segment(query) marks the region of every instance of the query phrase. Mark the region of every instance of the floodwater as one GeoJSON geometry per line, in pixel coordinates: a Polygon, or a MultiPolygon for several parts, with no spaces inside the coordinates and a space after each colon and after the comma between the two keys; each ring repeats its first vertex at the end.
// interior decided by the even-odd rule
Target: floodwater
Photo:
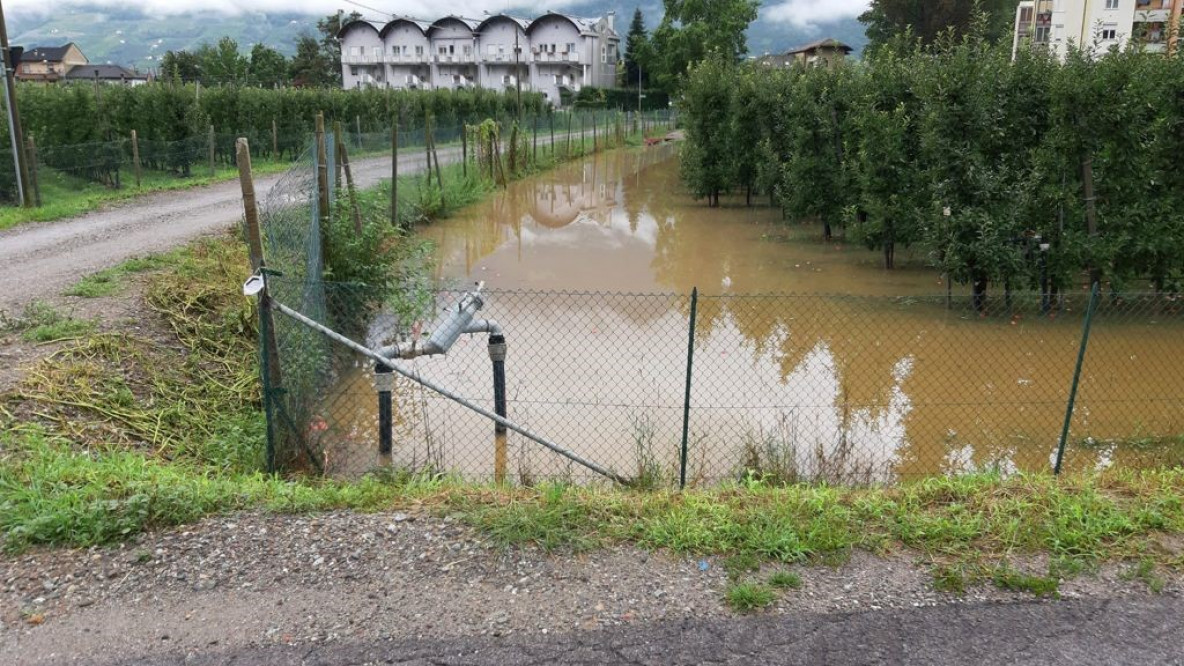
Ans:
{"type": "MultiPolygon", "coordinates": [[[[1076,291],[1050,316],[1042,316],[1031,296],[1016,295],[1010,307],[996,294],[987,317],[966,308],[967,290],[957,286],[947,308],[945,283],[920,257],[897,253],[901,269],[884,271],[878,253],[841,241],[823,242],[816,227],[784,224],[778,210],[731,200],[715,210],[689,198],[678,179],[677,147],[668,145],[597,156],[518,183],[482,204],[421,232],[436,245],[438,280],[462,291],[480,279],[488,291],[483,315],[497,320],[506,331],[509,417],[538,434],[626,477],[649,471],[669,480],[677,476],[686,390],[691,290],[699,289],[687,439],[687,477],[690,482],[735,478],[748,469],[785,478],[825,479],[840,482],[884,482],[930,474],[1048,469],[1055,455],[1081,338],[1086,298],[1076,291]]],[[[1071,427],[1065,467],[1079,469],[1161,461],[1175,450],[1155,440],[1184,433],[1184,327],[1172,303],[1127,301],[1103,306],[1095,320],[1071,427]]],[[[396,388],[395,460],[404,465],[432,464],[478,477],[495,474],[493,423],[407,381],[396,388]]],[[[359,443],[332,453],[337,471],[363,471],[376,461],[376,410],[372,379],[360,363],[325,401],[340,431],[359,443]]],[[[446,358],[421,359],[408,364],[425,377],[491,409],[491,372],[483,336],[466,336],[446,358]]],[[[519,481],[560,474],[586,480],[588,472],[512,432],[507,443],[507,478],[519,481]]],[[[437,303],[442,308],[460,295],[444,292],[437,303]]]]}

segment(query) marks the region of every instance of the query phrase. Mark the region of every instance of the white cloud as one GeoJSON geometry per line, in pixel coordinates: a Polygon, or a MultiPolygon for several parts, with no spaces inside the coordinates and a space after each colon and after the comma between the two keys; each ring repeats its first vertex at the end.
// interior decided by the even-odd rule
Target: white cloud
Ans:
{"type": "Polygon", "coordinates": [[[799,28],[811,29],[823,24],[857,17],[868,9],[871,0],[775,0],[765,6],[764,17],[773,22],[787,23],[799,28]]]}
{"type": "MultiPolygon", "coordinates": [[[[491,3],[486,0],[457,0],[448,4],[445,11],[439,3],[432,0],[357,0],[361,4],[380,12],[373,11],[339,0],[63,0],[49,4],[42,0],[6,0],[6,14],[11,18],[22,13],[43,15],[50,12],[57,14],[74,9],[140,9],[152,17],[169,16],[195,12],[235,15],[252,12],[277,13],[305,13],[315,15],[328,15],[340,9],[348,13],[356,10],[371,18],[382,18],[382,14],[408,15],[419,17],[435,18],[444,13],[453,13],[479,17],[485,9],[499,10],[505,7],[505,3],[491,3]]],[[[572,0],[553,0],[549,6],[556,9],[572,4],[572,0]]],[[[522,0],[522,6],[529,6],[522,0]]],[[[509,2],[511,6],[519,3],[509,2]]]]}

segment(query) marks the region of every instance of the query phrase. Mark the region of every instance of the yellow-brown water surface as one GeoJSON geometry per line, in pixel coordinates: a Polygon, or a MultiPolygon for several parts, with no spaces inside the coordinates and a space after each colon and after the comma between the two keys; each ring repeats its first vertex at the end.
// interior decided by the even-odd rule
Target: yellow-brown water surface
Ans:
{"type": "MultiPolygon", "coordinates": [[[[1082,332],[1083,294],[1075,291],[1054,316],[1042,317],[1029,296],[1017,296],[1010,308],[995,294],[990,315],[982,318],[965,306],[968,291],[956,286],[948,310],[941,276],[906,251],[897,271],[882,270],[877,253],[843,241],[823,242],[815,227],[785,224],[779,210],[732,200],[715,210],[688,196],[678,177],[677,147],[665,146],[599,155],[514,184],[491,199],[421,232],[436,245],[438,280],[462,289],[481,279],[490,291],[484,313],[506,328],[509,417],[581,455],[631,476],[646,467],[673,475],[682,433],[691,289],[699,288],[689,426],[688,476],[693,480],[726,478],[757,467],[768,473],[845,481],[889,481],[923,474],[1047,468],[1056,448],[1082,332]]],[[[1102,307],[1087,354],[1066,465],[1078,469],[1139,462],[1160,438],[1179,434],[1184,423],[1184,328],[1169,304],[1127,300],[1102,307]]],[[[487,476],[493,468],[492,423],[410,384],[401,387],[395,457],[408,464],[430,461],[474,475],[487,476]]],[[[421,359],[412,364],[425,376],[489,407],[492,383],[483,337],[463,339],[447,358],[421,359]]],[[[516,435],[510,435],[511,473],[524,480],[546,475],[584,472],[516,435]]],[[[360,368],[328,398],[371,432],[375,405],[369,374],[360,368]]]]}

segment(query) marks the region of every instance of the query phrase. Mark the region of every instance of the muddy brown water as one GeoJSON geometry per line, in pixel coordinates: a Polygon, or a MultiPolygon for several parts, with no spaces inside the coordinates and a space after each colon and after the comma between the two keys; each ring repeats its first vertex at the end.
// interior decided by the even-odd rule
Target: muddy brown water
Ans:
{"type": "MultiPolygon", "coordinates": [[[[509,347],[507,382],[510,418],[562,446],[627,476],[649,471],[666,480],[676,478],[682,434],[691,289],[699,288],[686,474],[691,482],[736,478],[749,468],[784,477],[852,482],[889,481],[926,475],[1049,468],[1057,446],[1081,335],[1085,296],[1075,291],[1052,316],[1041,316],[1033,298],[1017,295],[1009,310],[997,294],[986,318],[968,310],[968,290],[956,286],[948,309],[944,282],[920,257],[905,253],[897,271],[882,270],[877,253],[843,241],[823,242],[817,227],[783,224],[779,210],[732,201],[714,210],[689,197],[678,178],[677,146],[665,146],[597,156],[518,183],[464,213],[422,231],[437,247],[437,279],[458,290],[483,279],[489,291],[483,314],[504,326],[509,347]]],[[[1184,428],[1184,327],[1169,303],[1131,303],[1099,310],[1084,368],[1065,464],[1072,470],[1173,460],[1179,446],[1159,442],[1184,428]]],[[[430,464],[484,479],[495,472],[492,423],[407,381],[396,387],[395,462],[418,467],[430,464]]],[[[361,473],[376,464],[376,397],[366,364],[358,362],[324,401],[326,458],[332,473],[361,473]]],[[[419,359],[408,366],[489,409],[492,404],[491,371],[483,336],[467,336],[444,358],[419,359]]],[[[556,475],[587,480],[589,473],[511,432],[508,444],[508,478],[521,482],[556,475]]],[[[437,306],[455,302],[457,293],[443,293],[437,306]]]]}

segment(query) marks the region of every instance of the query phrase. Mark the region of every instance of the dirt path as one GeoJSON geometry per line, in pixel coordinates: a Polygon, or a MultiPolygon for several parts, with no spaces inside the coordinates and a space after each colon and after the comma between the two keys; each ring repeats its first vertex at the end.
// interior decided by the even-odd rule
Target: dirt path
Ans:
{"type": "MultiPolygon", "coordinates": [[[[16,557],[0,557],[0,663],[12,666],[54,663],[102,664],[130,660],[146,663],[179,662],[187,655],[205,655],[200,663],[236,662],[256,663],[271,652],[285,658],[275,663],[301,663],[300,655],[318,650],[326,656],[314,663],[359,663],[370,659],[347,657],[391,641],[417,649],[486,650],[485,663],[499,663],[496,639],[514,638],[511,647],[558,642],[591,649],[605,636],[673,641],[682,626],[728,627],[733,615],[721,601],[728,581],[717,557],[700,560],[622,547],[577,555],[495,547],[457,518],[409,512],[374,514],[335,513],[309,517],[248,514],[210,519],[191,526],[143,536],[124,546],[77,551],[43,550],[16,557]]],[[[867,612],[888,629],[923,609],[1026,603],[1032,598],[985,586],[960,597],[934,591],[928,569],[916,556],[901,552],[887,559],[858,552],[842,567],[792,566],[804,581],[801,589],[789,590],[767,615],[786,617],[767,626],[827,626],[843,613],[867,612]]],[[[1122,580],[1120,570],[1106,568],[1062,585],[1062,596],[1071,599],[1122,599],[1136,606],[1149,598],[1144,584],[1122,580]]],[[[1172,579],[1164,597],[1179,609],[1180,580],[1172,579]]],[[[932,628],[964,611],[950,610],[921,623],[932,628]]],[[[890,633],[873,637],[889,648],[897,639],[890,633]]],[[[971,621],[959,640],[974,641],[971,621]]],[[[507,653],[505,664],[523,661],[507,653]]]]}
{"type": "MultiPolygon", "coordinates": [[[[84,276],[133,257],[168,250],[201,236],[218,233],[238,223],[242,216],[241,191],[237,180],[212,186],[151,194],[132,201],[63,221],[25,224],[0,233],[0,310],[15,312],[31,300],[52,298],[84,276]]],[[[360,187],[368,187],[390,176],[390,157],[359,159],[354,171],[360,187]]],[[[422,172],[424,155],[400,155],[400,173],[422,172]]],[[[258,178],[256,186],[260,199],[280,179],[281,174],[258,178]]],[[[449,148],[440,151],[441,163],[450,163],[459,160],[460,149],[449,148]]]]}

